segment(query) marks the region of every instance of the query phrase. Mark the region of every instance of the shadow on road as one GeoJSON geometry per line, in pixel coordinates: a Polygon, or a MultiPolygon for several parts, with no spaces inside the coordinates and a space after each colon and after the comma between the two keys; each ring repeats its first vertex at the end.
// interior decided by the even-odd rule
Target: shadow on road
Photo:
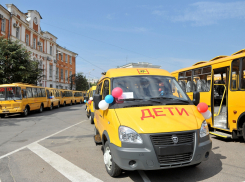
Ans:
{"type": "Polygon", "coordinates": [[[155,182],[166,181],[182,181],[182,182],[186,181],[190,182],[191,181],[201,181],[212,177],[216,175],[221,172],[222,168],[222,163],[221,159],[226,159],[226,157],[221,155],[222,154],[216,154],[211,151],[208,161],[202,162],[199,166],[195,167],[190,166],[186,167],[169,169],[150,171],[145,171],[146,175],[148,176],[150,180],[155,182]]]}
{"type": "Polygon", "coordinates": [[[26,121],[28,122],[29,119],[34,119],[34,118],[38,120],[40,118],[44,116],[50,116],[59,113],[69,112],[73,111],[80,110],[83,105],[84,107],[84,104],[78,104],[76,105],[68,106],[57,108],[55,108],[52,110],[45,109],[42,113],[40,113],[37,111],[31,111],[27,117],[20,116],[22,115],[20,114],[14,114],[6,115],[5,118],[1,118],[0,121],[0,127],[3,126],[17,126],[19,122],[26,121]]]}

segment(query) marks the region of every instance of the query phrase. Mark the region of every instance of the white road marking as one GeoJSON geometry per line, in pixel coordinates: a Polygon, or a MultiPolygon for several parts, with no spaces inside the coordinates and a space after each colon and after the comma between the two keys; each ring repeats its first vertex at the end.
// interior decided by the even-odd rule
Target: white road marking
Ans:
{"type": "Polygon", "coordinates": [[[4,155],[0,156],[0,160],[1,159],[8,156],[13,154],[19,151],[24,149],[30,145],[36,143],[37,143],[46,139],[55,135],[64,131],[68,129],[84,122],[85,121],[86,121],[88,120],[84,120],[84,121],[82,121],[73,125],[72,125],[68,127],[53,134],[43,138],[32,143],[27,145],[15,150],[4,155]]]}
{"type": "Polygon", "coordinates": [[[144,182],[151,182],[147,176],[144,172],[139,170],[140,171],[138,171],[144,182]]]}
{"type": "Polygon", "coordinates": [[[73,182],[102,182],[101,180],[93,176],[87,172],[78,167],[62,157],[55,153],[42,146],[37,143],[33,143],[28,146],[29,149],[40,157],[58,171],[67,178],[73,182]]]}

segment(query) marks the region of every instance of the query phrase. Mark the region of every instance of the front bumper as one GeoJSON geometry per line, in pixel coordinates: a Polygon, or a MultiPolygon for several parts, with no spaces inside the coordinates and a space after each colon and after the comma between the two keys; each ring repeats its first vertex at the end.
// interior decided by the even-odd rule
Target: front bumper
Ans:
{"type": "Polygon", "coordinates": [[[4,109],[0,110],[0,114],[6,114],[13,113],[11,114],[16,113],[21,113],[24,111],[20,108],[5,108],[7,109],[2,110],[4,109]]]}
{"type": "Polygon", "coordinates": [[[209,135],[203,138],[199,138],[199,129],[195,133],[195,140],[193,154],[191,160],[183,162],[179,162],[166,164],[160,164],[159,160],[151,140],[150,138],[150,134],[140,134],[143,140],[143,144],[138,144],[122,143],[122,147],[119,147],[111,143],[109,144],[112,155],[114,161],[121,169],[128,170],[153,170],[160,169],[173,168],[192,165],[199,163],[208,159],[211,149],[212,145],[212,141],[210,140],[209,135]],[[129,165],[130,161],[134,161],[136,163],[133,165],[129,165]]]}

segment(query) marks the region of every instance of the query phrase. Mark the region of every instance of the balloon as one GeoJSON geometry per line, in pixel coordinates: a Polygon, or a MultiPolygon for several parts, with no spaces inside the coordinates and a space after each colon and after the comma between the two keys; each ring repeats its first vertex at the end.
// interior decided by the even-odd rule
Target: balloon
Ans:
{"type": "Polygon", "coordinates": [[[120,97],[122,95],[123,91],[120,87],[117,87],[113,89],[112,92],[112,96],[116,98],[120,97]]]}
{"type": "Polygon", "coordinates": [[[90,97],[89,100],[93,101],[93,97],[90,97]]]}
{"type": "Polygon", "coordinates": [[[105,110],[108,109],[109,105],[108,102],[107,104],[105,100],[101,100],[98,105],[98,106],[101,110],[105,110]]]}
{"type": "Polygon", "coordinates": [[[205,113],[208,109],[208,105],[205,103],[199,103],[197,106],[198,111],[201,113],[205,113]]]}
{"type": "Polygon", "coordinates": [[[85,103],[88,101],[84,100],[84,104],[85,103]]]}
{"type": "Polygon", "coordinates": [[[93,102],[90,100],[87,102],[90,104],[93,102]]]}
{"type": "Polygon", "coordinates": [[[111,95],[107,95],[105,98],[106,103],[111,104],[114,100],[113,96],[111,95]]]}
{"type": "Polygon", "coordinates": [[[209,110],[205,111],[207,112],[201,113],[205,119],[207,119],[211,118],[212,114],[209,110]]]}

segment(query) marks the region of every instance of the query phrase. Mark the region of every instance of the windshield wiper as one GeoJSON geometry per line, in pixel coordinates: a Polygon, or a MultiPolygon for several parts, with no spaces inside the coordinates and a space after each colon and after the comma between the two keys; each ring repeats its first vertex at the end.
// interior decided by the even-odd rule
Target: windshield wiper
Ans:
{"type": "Polygon", "coordinates": [[[178,98],[164,97],[154,97],[150,99],[169,99],[182,102],[189,103],[191,102],[187,100],[178,99],[178,98]]]}
{"type": "Polygon", "coordinates": [[[138,100],[142,100],[144,99],[134,98],[129,98],[125,99],[119,99],[120,102],[120,100],[127,101],[131,101],[138,100]]]}

